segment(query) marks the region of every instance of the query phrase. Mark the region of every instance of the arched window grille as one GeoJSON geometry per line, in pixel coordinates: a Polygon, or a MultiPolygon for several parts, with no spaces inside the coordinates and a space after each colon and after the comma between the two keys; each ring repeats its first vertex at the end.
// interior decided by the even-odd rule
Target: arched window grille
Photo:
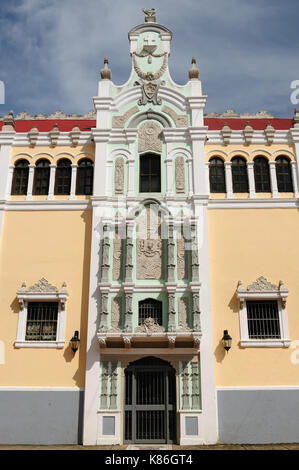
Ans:
{"type": "Polygon", "coordinates": [[[49,188],[50,170],[50,162],[46,159],[41,159],[36,162],[35,171],[33,190],[33,194],[36,195],[47,195],[48,193],[49,188]]]}
{"type": "Polygon", "coordinates": [[[148,153],[140,156],[140,192],[161,192],[161,159],[159,155],[148,153]]]}
{"type": "Polygon", "coordinates": [[[254,160],[254,168],[255,182],[255,186],[256,192],[271,192],[270,174],[268,161],[266,158],[262,157],[256,157],[254,160]]]}
{"type": "Polygon", "coordinates": [[[76,195],[93,195],[93,181],[94,165],[93,161],[87,158],[83,158],[78,162],[77,175],[77,180],[76,195]]]}
{"type": "Polygon", "coordinates": [[[153,318],[157,324],[162,325],[162,302],[159,301],[154,299],[149,298],[139,302],[139,316],[138,321],[139,325],[143,324],[144,320],[148,318],[153,318]]]}
{"type": "Polygon", "coordinates": [[[211,193],[226,193],[225,172],[224,167],[224,163],[222,159],[218,157],[217,157],[210,159],[209,166],[210,189],[211,193]]]}
{"type": "Polygon", "coordinates": [[[27,193],[28,182],[29,172],[29,163],[27,160],[23,159],[22,160],[18,160],[15,164],[13,173],[13,177],[11,194],[14,195],[26,195],[27,193]]]}
{"type": "Polygon", "coordinates": [[[291,163],[289,158],[282,156],[280,156],[276,158],[276,171],[278,191],[281,192],[293,192],[293,187],[291,167],[291,163]]]}
{"type": "Polygon", "coordinates": [[[247,171],[247,164],[245,159],[237,156],[232,159],[232,167],[231,165],[232,171],[233,192],[238,193],[245,193],[249,192],[248,178],[247,171]]]}
{"type": "Polygon", "coordinates": [[[72,173],[71,166],[71,161],[67,159],[60,159],[57,164],[55,182],[55,192],[54,190],[55,195],[68,195],[70,194],[71,182],[71,177],[72,173]]]}

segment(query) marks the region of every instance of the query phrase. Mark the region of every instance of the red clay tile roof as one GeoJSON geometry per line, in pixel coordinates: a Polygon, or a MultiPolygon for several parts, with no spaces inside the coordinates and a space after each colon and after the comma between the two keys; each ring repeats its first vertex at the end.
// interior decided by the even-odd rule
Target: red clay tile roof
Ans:
{"type": "MultiPolygon", "coordinates": [[[[273,127],[278,130],[287,130],[293,127],[293,119],[283,118],[271,118],[267,119],[255,118],[250,119],[242,118],[204,118],[204,124],[211,130],[221,130],[224,124],[227,123],[232,130],[243,130],[248,122],[249,122],[254,130],[264,130],[269,121],[273,127]]],[[[52,120],[39,120],[16,120],[16,126],[15,128],[16,132],[25,133],[29,131],[34,127],[37,127],[40,132],[48,132],[52,130],[56,123],[61,132],[70,132],[74,126],[78,126],[81,131],[90,131],[90,129],[96,127],[96,120],[74,120],[70,119],[52,120]]],[[[4,122],[0,121],[0,131],[2,128],[4,122]]]]}

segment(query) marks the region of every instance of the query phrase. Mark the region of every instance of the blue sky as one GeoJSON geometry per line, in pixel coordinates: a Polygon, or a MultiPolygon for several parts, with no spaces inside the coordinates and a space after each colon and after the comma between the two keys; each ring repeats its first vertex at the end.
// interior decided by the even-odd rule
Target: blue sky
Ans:
{"type": "Polygon", "coordinates": [[[127,34],[131,28],[143,22],[142,8],[155,6],[157,10],[157,21],[170,29],[173,35],[169,65],[172,78],[179,84],[186,83],[192,55],[196,57],[200,69],[204,92],[208,94],[206,112],[224,112],[228,107],[240,112],[256,112],[263,108],[279,117],[293,116],[294,105],[290,101],[291,90],[290,85],[293,80],[299,80],[299,46],[298,23],[299,4],[297,0],[160,0],[156,4],[137,0],[12,0],[8,2],[1,1],[0,24],[0,78],[6,85],[6,104],[0,106],[1,115],[13,109],[15,114],[23,110],[32,114],[51,113],[59,109],[67,113],[84,113],[93,108],[92,98],[97,92],[97,83],[104,56],[108,55],[114,83],[121,84],[127,80],[131,67],[127,34]]]}

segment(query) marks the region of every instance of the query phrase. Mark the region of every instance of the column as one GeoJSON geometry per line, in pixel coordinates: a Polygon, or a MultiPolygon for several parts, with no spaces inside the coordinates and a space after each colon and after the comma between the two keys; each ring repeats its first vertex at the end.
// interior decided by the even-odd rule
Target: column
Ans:
{"type": "Polygon", "coordinates": [[[72,170],[71,177],[71,183],[70,196],[70,200],[74,200],[76,195],[76,189],[77,171],[78,165],[76,164],[72,164],[71,166],[72,170]]]}
{"type": "Polygon", "coordinates": [[[107,332],[108,328],[108,317],[109,313],[108,308],[108,298],[109,288],[101,288],[101,310],[100,317],[99,332],[107,332]]]}
{"type": "Polygon", "coordinates": [[[276,163],[275,161],[271,161],[270,163],[269,161],[270,171],[270,178],[271,184],[272,198],[276,198],[280,197],[278,190],[277,182],[276,169],[276,163]]]}
{"type": "Polygon", "coordinates": [[[167,242],[168,254],[168,262],[167,266],[168,270],[168,282],[174,282],[175,280],[175,264],[176,266],[175,259],[175,251],[174,230],[174,226],[172,221],[170,221],[168,227],[168,238],[167,242]]]}
{"type": "Polygon", "coordinates": [[[124,331],[128,333],[132,332],[133,328],[133,323],[132,318],[133,314],[132,305],[133,291],[133,287],[124,287],[125,295],[125,320],[124,331]]]}
{"type": "Polygon", "coordinates": [[[26,200],[32,200],[33,186],[34,177],[35,165],[29,165],[29,171],[28,184],[27,195],[26,200]]]}
{"type": "Polygon", "coordinates": [[[232,178],[232,163],[230,162],[226,162],[224,163],[225,169],[225,173],[226,189],[227,195],[226,197],[230,199],[234,197],[233,191],[232,178]]]}
{"type": "Polygon", "coordinates": [[[296,156],[296,160],[297,166],[296,164],[297,182],[297,186],[299,183],[299,132],[298,123],[297,125],[296,123],[294,128],[290,129],[290,132],[294,146],[295,156],[296,156]]]}
{"type": "Polygon", "coordinates": [[[126,253],[125,274],[125,282],[128,283],[132,283],[133,279],[132,277],[133,271],[133,237],[134,223],[133,221],[129,221],[128,223],[127,221],[126,232],[126,253]]]}
{"type": "Polygon", "coordinates": [[[252,198],[256,198],[255,186],[254,169],[254,162],[247,162],[248,175],[249,189],[249,197],[252,198]]]}
{"type": "Polygon", "coordinates": [[[298,185],[297,172],[297,163],[294,161],[292,161],[291,164],[292,178],[294,193],[295,197],[299,197],[298,185]]]}
{"type": "Polygon", "coordinates": [[[192,278],[192,282],[199,282],[199,268],[198,249],[197,230],[196,226],[196,222],[192,222],[191,225],[191,258],[192,278]]]}
{"type": "Polygon", "coordinates": [[[195,361],[197,362],[191,362],[191,372],[192,392],[192,409],[194,410],[198,410],[200,409],[200,405],[199,380],[199,362],[195,361]]]}
{"type": "Polygon", "coordinates": [[[104,225],[103,230],[102,252],[101,276],[101,282],[103,283],[107,283],[109,282],[110,260],[110,234],[108,225],[104,225]]]}
{"type": "Polygon", "coordinates": [[[189,191],[188,195],[191,196],[193,195],[194,191],[193,177],[192,166],[192,159],[188,158],[187,160],[188,168],[188,179],[189,191]]]}
{"type": "Polygon", "coordinates": [[[176,305],[175,300],[176,286],[166,286],[166,287],[168,294],[168,332],[175,332],[176,330],[176,305]]]}
{"type": "Polygon", "coordinates": [[[10,199],[11,192],[12,186],[13,174],[14,170],[14,166],[9,166],[7,182],[6,191],[5,199],[8,200],[10,199]]]}
{"type": "Polygon", "coordinates": [[[47,199],[49,200],[53,200],[54,199],[54,195],[55,179],[56,165],[52,164],[50,166],[50,173],[49,188],[48,195],[47,199]]]}

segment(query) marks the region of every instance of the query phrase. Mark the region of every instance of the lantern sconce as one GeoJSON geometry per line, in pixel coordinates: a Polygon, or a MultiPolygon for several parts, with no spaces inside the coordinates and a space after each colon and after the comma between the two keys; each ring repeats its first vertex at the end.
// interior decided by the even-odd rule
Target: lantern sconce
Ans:
{"type": "Polygon", "coordinates": [[[230,348],[231,348],[232,340],[231,336],[228,334],[228,330],[224,330],[224,334],[222,339],[222,343],[224,348],[227,352],[227,354],[230,348]]]}
{"type": "Polygon", "coordinates": [[[75,335],[71,338],[70,343],[71,349],[75,354],[78,349],[80,340],[79,337],[79,331],[75,331],[74,334],[75,335]]]}

